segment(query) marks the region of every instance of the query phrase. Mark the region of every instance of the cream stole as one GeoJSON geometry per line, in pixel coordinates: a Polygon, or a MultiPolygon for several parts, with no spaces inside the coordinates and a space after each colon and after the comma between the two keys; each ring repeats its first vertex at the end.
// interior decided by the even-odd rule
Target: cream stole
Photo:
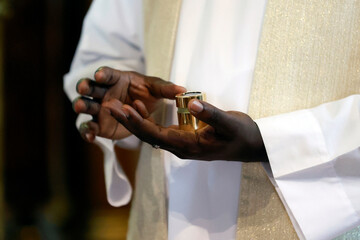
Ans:
{"type": "MultiPolygon", "coordinates": [[[[350,95],[360,93],[360,1],[352,0],[323,0],[309,1],[287,0],[269,0],[266,12],[256,66],[249,111],[249,115],[254,119],[316,106],[323,103],[340,99],[350,95]]],[[[296,239],[295,233],[284,208],[260,164],[243,164],[242,181],[239,210],[237,239],[296,239]]]]}
{"type": "MultiPolygon", "coordinates": [[[[136,185],[129,223],[128,239],[141,240],[167,240],[167,211],[166,188],[164,165],[160,150],[156,150],[147,144],[143,144],[140,155],[136,175],[136,185]]],[[[181,4],[181,0],[144,0],[144,35],[146,66],[146,74],[159,77],[163,79],[169,79],[171,68],[179,15],[181,4]]],[[[158,112],[154,113],[154,118],[159,122],[163,122],[164,119],[165,107],[161,107],[158,112]]]]}
{"type": "MultiPolygon", "coordinates": [[[[360,92],[360,0],[326,0],[308,1],[286,0],[269,0],[263,27],[251,97],[249,113],[252,118],[259,118],[316,106],[322,103],[339,99],[360,92]]],[[[237,239],[297,239],[296,234],[285,210],[268,178],[259,164],[244,164],[242,175],[241,198],[239,209],[237,239]]],[[[165,197],[165,183],[163,163],[160,159],[160,152],[144,144],[137,171],[137,181],[130,222],[129,239],[167,239],[167,209],[165,197]]],[[[164,79],[169,79],[176,34],[177,25],[181,4],[181,0],[144,0],[145,39],[147,70],[147,75],[155,75],[164,79]]],[[[158,114],[159,119],[163,118],[158,114]]]]}

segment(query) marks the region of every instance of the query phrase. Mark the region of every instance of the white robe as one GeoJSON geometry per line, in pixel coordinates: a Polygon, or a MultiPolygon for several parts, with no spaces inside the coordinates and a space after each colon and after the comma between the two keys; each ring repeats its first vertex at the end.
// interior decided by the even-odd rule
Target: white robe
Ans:
{"type": "MultiPolygon", "coordinates": [[[[270,162],[275,184],[301,238],[312,239],[330,239],[360,224],[360,95],[354,95],[342,100],[328,103],[312,109],[303,110],[256,120],[262,134],[270,162]]],[[[183,0],[178,30],[170,81],[193,90],[206,92],[208,101],[221,109],[247,112],[250,91],[266,0],[250,0],[232,1],[201,0],[197,1],[183,0]]],[[[208,162],[185,160],[180,160],[170,153],[165,152],[166,163],[169,205],[169,239],[235,239],[238,201],[242,163],[218,161],[208,162]]],[[[131,70],[144,73],[144,61],[142,29],[142,4],[140,0],[127,1],[113,0],[100,1],[95,0],[85,20],[82,36],[70,71],[65,77],[65,89],[70,99],[76,98],[75,86],[78,79],[92,76],[97,67],[105,65],[123,70],[131,70]]],[[[110,204],[117,206],[125,205],[130,199],[132,190],[116,159],[112,149],[113,143],[109,140],[97,138],[105,153],[105,169],[107,193],[110,204]]],[[[175,106],[169,105],[167,124],[176,123],[175,106]]],[[[135,136],[119,141],[119,144],[136,147],[137,143],[135,136]]],[[[85,121],[83,116],[78,118],[78,123],[85,121]]]]}

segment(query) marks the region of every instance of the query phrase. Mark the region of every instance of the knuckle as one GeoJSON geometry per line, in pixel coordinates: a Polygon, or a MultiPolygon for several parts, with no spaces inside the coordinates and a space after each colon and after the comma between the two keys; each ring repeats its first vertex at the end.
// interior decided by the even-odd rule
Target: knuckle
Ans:
{"type": "Polygon", "coordinates": [[[96,103],[92,103],[91,106],[91,111],[95,114],[99,112],[100,110],[100,105],[96,103]]]}

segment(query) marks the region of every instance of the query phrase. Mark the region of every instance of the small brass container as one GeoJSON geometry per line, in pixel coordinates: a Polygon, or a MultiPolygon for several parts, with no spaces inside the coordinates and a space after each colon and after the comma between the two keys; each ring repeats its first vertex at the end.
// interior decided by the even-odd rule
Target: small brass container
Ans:
{"type": "Polygon", "coordinates": [[[192,99],[205,100],[205,94],[200,92],[188,92],[180,94],[176,95],[176,105],[178,109],[177,113],[178,119],[179,127],[181,130],[190,131],[195,131],[207,125],[190,114],[188,107],[188,104],[192,99]]]}

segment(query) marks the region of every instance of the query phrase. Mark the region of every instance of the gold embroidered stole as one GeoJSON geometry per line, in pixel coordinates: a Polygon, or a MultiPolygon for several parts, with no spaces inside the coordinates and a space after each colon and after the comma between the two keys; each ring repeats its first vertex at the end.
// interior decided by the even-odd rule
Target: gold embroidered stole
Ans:
{"type": "MultiPolygon", "coordinates": [[[[143,144],[140,155],[136,175],[136,185],[129,223],[128,239],[135,240],[167,240],[167,207],[165,174],[164,163],[160,155],[162,151],[154,149],[147,144],[143,144]]],[[[163,79],[169,79],[172,62],[176,34],[181,2],[180,0],[143,0],[144,18],[144,35],[145,51],[146,73],[147,75],[159,77],[163,79]]],[[[154,118],[159,122],[163,122],[165,108],[161,107],[158,112],[154,113],[154,118]]]]}
{"type": "MultiPolygon", "coordinates": [[[[309,1],[287,0],[269,0],[265,17],[256,66],[249,111],[249,115],[254,118],[259,118],[306,108],[314,107],[322,103],[340,99],[350,95],[360,93],[360,0],[325,0],[309,1]]],[[[262,168],[259,164],[243,164],[241,193],[240,197],[237,239],[297,239],[296,235],[284,208],[262,168]]]]}

